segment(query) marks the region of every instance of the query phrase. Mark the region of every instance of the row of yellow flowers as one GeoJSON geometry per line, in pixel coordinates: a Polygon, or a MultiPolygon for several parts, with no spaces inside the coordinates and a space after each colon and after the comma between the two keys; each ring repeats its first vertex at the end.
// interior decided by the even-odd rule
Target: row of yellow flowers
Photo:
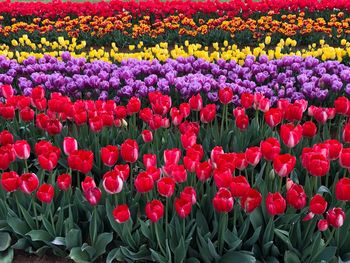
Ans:
{"type": "Polygon", "coordinates": [[[155,38],[168,32],[173,31],[180,35],[195,36],[202,34],[207,34],[211,31],[216,30],[220,30],[230,33],[232,36],[239,32],[247,30],[253,33],[253,38],[259,38],[267,34],[280,33],[287,37],[291,37],[298,34],[303,35],[318,32],[326,33],[330,37],[338,37],[343,34],[350,34],[350,17],[346,17],[343,12],[335,12],[328,18],[319,17],[314,19],[305,17],[305,13],[283,15],[278,17],[272,13],[260,17],[256,19],[252,18],[230,17],[226,15],[218,18],[197,19],[180,14],[178,15],[171,15],[162,19],[151,19],[150,16],[144,16],[136,21],[129,13],[125,12],[112,17],[86,16],[82,16],[74,18],[66,17],[62,19],[54,20],[38,18],[33,18],[30,22],[18,21],[13,17],[10,22],[0,16],[0,35],[7,37],[12,33],[23,32],[24,31],[30,33],[38,32],[42,34],[54,31],[59,32],[67,32],[68,36],[73,37],[78,37],[83,33],[87,33],[94,37],[100,37],[115,31],[119,31],[123,35],[135,38],[146,35],[155,38]]]}
{"type": "Polygon", "coordinates": [[[320,40],[319,43],[314,43],[305,48],[299,49],[296,41],[290,38],[283,39],[275,46],[269,46],[270,37],[266,37],[264,41],[255,47],[248,46],[240,48],[236,45],[229,45],[227,41],[220,43],[214,43],[210,46],[206,46],[186,41],[184,45],[175,45],[170,47],[168,43],[163,42],[152,47],[144,47],[142,41],[135,45],[129,45],[128,48],[120,49],[113,41],[110,46],[97,48],[87,47],[85,41],[78,42],[75,38],[69,40],[59,36],[57,41],[50,42],[43,37],[39,43],[32,42],[26,34],[17,40],[11,40],[12,45],[0,44],[0,54],[11,59],[15,59],[20,62],[31,56],[38,58],[42,57],[46,54],[56,57],[60,57],[63,51],[69,51],[73,57],[79,58],[83,57],[89,61],[100,60],[111,62],[120,62],[128,58],[148,60],[156,59],[163,61],[169,58],[187,57],[192,56],[210,61],[214,61],[219,59],[230,60],[235,60],[239,63],[243,63],[244,59],[249,55],[259,56],[266,55],[271,59],[280,58],[287,55],[296,55],[304,57],[311,56],[316,57],[322,60],[335,60],[342,61],[350,58],[350,42],[344,39],[341,40],[341,46],[335,47],[326,44],[324,40],[320,40]]]}

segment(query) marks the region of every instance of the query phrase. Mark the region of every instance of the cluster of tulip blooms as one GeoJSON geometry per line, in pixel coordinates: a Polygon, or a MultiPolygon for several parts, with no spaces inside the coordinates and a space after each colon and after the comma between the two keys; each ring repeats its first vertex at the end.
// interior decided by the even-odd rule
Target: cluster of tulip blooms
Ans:
{"type": "MultiPolygon", "coordinates": [[[[169,238],[168,225],[177,215],[182,221],[194,217],[194,211],[212,209],[220,215],[217,248],[219,254],[224,255],[229,250],[224,243],[229,215],[233,215],[234,228],[242,227],[244,217],[249,218],[258,210],[268,214],[271,220],[291,213],[299,216],[299,223],[311,221],[317,223],[318,230],[325,233],[326,246],[334,241],[334,232],[345,223],[350,197],[350,180],[347,175],[350,165],[350,148],[345,147],[350,141],[350,124],[346,123],[350,113],[350,100],[342,96],[335,99],[333,108],[327,108],[311,105],[305,100],[289,101],[285,99],[278,100],[276,106],[270,105],[270,100],[261,94],[243,93],[240,98],[240,106],[230,109],[234,95],[231,88],[223,88],[218,91],[219,104],[206,104],[199,93],[176,107],[172,105],[171,97],[156,91],[149,93],[147,102],[133,96],[124,107],[112,101],[72,100],[58,93],[51,93],[49,100],[45,96],[45,91],[40,87],[33,88],[31,96],[15,95],[12,86],[2,85],[1,91],[5,99],[0,106],[0,115],[2,119],[0,137],[0,168],[2,172],[0,182],[8,197],[15,196],[18,215],[24,214],[17,199],[19,191],[49,206],[63,195],[58,191],[72,195],[81,191],[83,197],[94,209],[93,215],[99,213],[96,208],[106,200],[116,206],[112,211],[106,211],[119,224],[149,220],[157,225],[154,231],[159,236],[159,224],[166,230],[165,241],[169,238]],[[210,196],[211,208],[204,202],[210,196]]],[[[32,212],[39,230],[41,220],[37,216],[35,200],[31,200],[32,208],[28,207],[28,213],[32,212]]],[[[58,224],[59,217],[52,214],[58,212],[59,208],[52,208],[50,212],[52,226],[58,224]]],[[[157,237],[157,246],[163,251],[163,244],[157,237]]],[[[8,206],[15,205],[9,201],[8,206]]]]}

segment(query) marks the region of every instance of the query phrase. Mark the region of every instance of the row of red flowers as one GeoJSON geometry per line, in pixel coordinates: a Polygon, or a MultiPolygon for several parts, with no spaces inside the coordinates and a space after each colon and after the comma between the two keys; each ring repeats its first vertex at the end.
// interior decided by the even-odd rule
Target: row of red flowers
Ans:
{"type": "Polygon", "coordinates": [[[85,15],[89,15],[112,16],[119,12],[128,11],[134,15],[145,14],[151,14],[157,16],[161,16],[169,14],[180,13],[188,15],[192,15],[199,12],[205,14],[218,12],[222,14],[235,15],[239,14],[250,15],[259,12],[266,13],[270,11],[279,12],[284,10],[289,11],[308,10],[312,12],[326,10],[339,9],[344,11],[349,10],[350,6],[349,1],[345,0],[338,0],[334,1],[328,0],[313,0],[309,1],[297,0],[266,0],[258,1],[248,0],[244,1],[236,0],[230,0],[229,2],[215,1],[194,2],[192,1],[161,1],[157,0],[149,1],[127,1],[113,0],[109,2],[98,2],[94,3],[88,2],[83,2],[79,3],[55,1],[46,3],[40,2],[31,3],[21,2],[12,2],[8,0],[0,5],[0,14],[10,14],[11,17],[22,16],[55,17],[64,17],[70,15],[80,16],[85,15]]]}

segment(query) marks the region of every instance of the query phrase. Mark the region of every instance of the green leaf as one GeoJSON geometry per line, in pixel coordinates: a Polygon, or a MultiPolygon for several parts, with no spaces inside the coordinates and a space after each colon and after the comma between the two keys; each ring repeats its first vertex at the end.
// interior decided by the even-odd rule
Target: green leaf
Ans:
{"type": "Polygon", "coordinates": [[[241,262],[248,263],[255,263],[256,261],[255,257],[250,253],[249,252],[245,252],[231,251],[222,256],[221,260],[218,262],[223,263],[241,262]]]}
{"type": "Polygon", "coordinates": [[[58,246],[66,246],[66,241],[64,237],[56,237],[51,243],[58,246]]]}
{"type": "Polygon", "coordinates": [[[20,207],[22,214],[23,215],[25,220],[30,228],[32,229],[36,229],[35,221],[33,220],[32,216],[28,213],[27,209],[24,209],[20,204],[20,207]]]}
{"type": "Polygon", "coordinates": [[[8,216],[7,221],[9,225],[15,233],[20,234],[18,235],[25,236],[30,230],[30,229],[27,224],[27,223],[22,220],[21,220],[18,218],[13,217],[9,217],[8,216]]]}
{"type": "Polygon", "coordinates": [[[89,255],[86,251],[81,251],[83,250],[79,247],[75,247],[71,249],[69,256],[69,258],[78,263],[87,263],[91,262],[89,255]]]}
{"type": "Polygon", "coordinates": [[[30,243],[28,239],[26,238],[20,238],[13,246],[12,244],[12,248],[20,250],[26,250],[29,246],[30,248],[30,243]]]}
{"type": "Polygon", "coordinates": [[[66,243],[67,249],[71,249],[75,247],[80,247],[82,244],[82,235],[80,229],[72,229],[67,233],[66,238],[66,243]]]}
{"type": "Polygon", "coordinates": [[[184,262],[187,252],[187,248],[185,246],[184,237],[181,237],[179,243],[174,252],[175,257],[175,261],[176,263],[180,263],[184,262]]]}
{"type": "Polygon", "coordinates": [[[9,249],[5,251],[0,252],[0,262],[3,263],[12,263],[13,261],[14,255],[14,251],[11,247],[11,249],[9,249]]]}
{"type": "Polygon", "coordinates": [[[6,232],[0,232],[0,252],[4,251],[9,247],[11,243],[11,239],[10,235],[6,232]]]}
{"type": "Polygon", "coordinates": [[[256,209],[249,215],[250,221],[254,229],[256,229],[260,227],[264,224],[263,216],[261,210],[260,206],[259,208],[256,209]]]}
{"type": "Polygon", "coordinates": [[[261,226],[257,228],[256,228],[253,235],[246,241],[244,242],[244,246],[249,246],[247,247],[251,246],[256,243],[259,238],[261,232],[262,226],[261,226]]]}
{"type": "Polygon", "coordinates": [[[294,252],[290,251],[286,251],[284,255],[284,262],[287,263],[299,263],[301,262],[298,256],[294,252]]]}
{"type": "Polygon", "coordinates": [[[338,248],[334,246],[328,246],[316,257],[314,261],[319,262],[321,261],[330,262],[330,261],[336,254],[338,248]]]}
{"type": "Polygon", "coordinates": [[[325,186],[322,185],[322,187],[321,185],[317,191],[318,194],[327,193],[331,195],[332,195],[331,191],[325,186]]]}
{"type": "Polygon", "coordinates": [[[274,232],[278,238],[280,238],[283,242],[289,246],[291,246],[290,240],[289,237],[289,233],[287,231],[281,230],[276,228],[275,230],[274,228],[274,232]]]}
{"type": "Polygon", "coordinates": [[[123,256],[121,252],[121,249],[119,248],[115,248],[109,252],[106,259],[106,263],[112,263],[114,260],[121,261],[123,260],[123,256]]]}
{"type": "Polygon", "coordinates": [[[42,230],[33,230],[25,234],[31,237],[32,241],[38,241],[49,242],[53,240],[52,236],[46,231],[42,230]]]}
{"type": "Polygon", "coordinates": [[[272,217],[270,217],[270,219],[264,231],[263,240],[263,244],[269,243],[268,242],[273,240],[274,230],[274,222],[272,217]]]}
{"type": "Polygon", "coordinates": [[[96,251],[95,255],[95,259],[100,256],[104,253],[105,253],[107,245],[111,242],[113,238],[113,234],[111,233],[103,233],[98,236],[96,241],[94,245],[94,247],[96,251]]]}

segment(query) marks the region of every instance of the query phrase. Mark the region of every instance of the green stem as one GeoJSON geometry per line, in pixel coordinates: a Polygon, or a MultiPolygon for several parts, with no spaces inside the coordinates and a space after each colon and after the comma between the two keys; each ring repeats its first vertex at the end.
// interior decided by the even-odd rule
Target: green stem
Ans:
{"type": "Polygon", "coordinates": [[[163,248],[162,245],[159,235],[158,229],[158,225],[156,222],[154,225],[155,231],[157,242],[158,245],[160,249],[164,256],[165,254],[166,256],[166,253],[163,248]]]}
{"type": "Polygon", "coordinates": [[[220,215],[219,230],[219,234],[218,238],[219,244],[219,251],[220,255],[222,255],[224,247],[224,238],[225,232],[227,227],[228,215],[227,213],[221,213],[220,215]]]}
{"type": "Polygon", "coordinates": [[[280,177],[279,181],[279,185],[278,192],[280,192],[281,194],[283,183],[283,177],[279,176],[280,177]]]}
{"type": "MultiPolygon", "coordinates": [[[[39,226],[37,213],[36,204],[34,200],[32,203],[33,207],[34,215],[35,216],[36,228],[39,229],[39,226]]],[[[34,195],[32,198],[34,199],[34,195]]]]}
{"type": "Polygon", "coordinates": [[[225,117],[227,109],[227,105],[224,105],[223,108],[222,116],[221,125],[221,135],[223,134],[225,119],[225,117]]]}
{"type": "Polygon", "coordinates": [[[167,242],[168,239],[168,198],[166,198],[165,209],[165,236],[167,242]]]}
{"type": "Polygon", "coordinates": [[[20,204],[18,199],[17,192],[12,193],[14,194],[17,207],[19,217],[21,218],[22,217],[20,208],[20,204]]]}

